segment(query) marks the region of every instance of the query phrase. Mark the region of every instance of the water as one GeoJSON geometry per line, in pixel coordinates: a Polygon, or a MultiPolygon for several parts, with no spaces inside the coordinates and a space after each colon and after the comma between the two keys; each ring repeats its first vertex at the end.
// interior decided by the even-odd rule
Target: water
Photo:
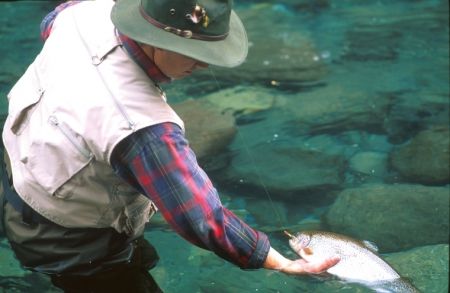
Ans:
{"type": "MultiPolygon", "coordinates": [[[[343,1],[285,1],[248,1],[238,4],[237,9],[247,28],[251,46],[248,61],[239,68],[234,70],[215,68],[165,86],[170,101],[176,104],[192,97],[198,101],[215,95],[226,101],[226,90],[243,98],[221,107],[236,107],[234,111],[238,132],[232,141],[218,154],[201,158],[201,162],[217,186],[224,204],[253,226],[269,234],[272,245],[288,257],[294,257],[281,230],[325,229],[373,241],[379,246],[381,255],[423,292],[448,292],[448,263],[449,207],[448,203],[449,51],[448,2],[439,0],[343,1]],[[252,103],[240,104],[250,96],[252,103]]],[[[171,231],[161,218],[155,217],[145,235],[157,248],[162,260],[153,273],[162,288],[169,292],[370,292],[360,285],[342,283],[338,280],[320,280],[308,277],[294,277],[262,270],[243,272],[210,253],[191,246],[171,231]]],[[[39,50],[38,23],[55,2],[48,1],[0,2],[0,39],[3,45],[0,49],[0,93],[3,97],[39,50]]],[[[0,292],[58,292],[45,277],[23,271],[11,254],[6,241],[0,241],[0,292]]],[[[6,99],[0,99],[0,110],[3,116],[7,110],[6,99]]]]}

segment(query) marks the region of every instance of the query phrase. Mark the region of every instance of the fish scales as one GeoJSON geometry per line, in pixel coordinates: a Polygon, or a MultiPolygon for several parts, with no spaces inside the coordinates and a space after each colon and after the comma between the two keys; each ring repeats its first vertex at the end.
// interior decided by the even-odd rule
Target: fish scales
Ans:
{"type": "Polygon", "coordinates": [[[329,269],[328,272],[341,278],[349,280],[359,279],[364,280],[369,282],[395,280],[401,276],[384,261],[368,248],[364,244],[363,242],[352,240],[346,237],[337,237],[335,234],[327,233],[311,236],[309,247],[313,247],[313,255],[307,255],[303,254],[302,256],[309,261],[323,259],[323,257],[332,257],[339,254],[340,260],[339,264],[329,269]]]}
{"type": "Polygon", "coordinates": [[[410,283],[399,275],[393,268],[378,255],[375,246],[369,243],[331,232],[317,231],[305,231],[294,236],[286,232],[290,239],[289,243],[292,249],[305,260],[309,262],[318,262],[336,256],[340,256],[340,261],[335,265],[327,270],[327,272],[345,281],[359,283],[364,285],[378,292],[413,293],[421,292],[410,283]]]}

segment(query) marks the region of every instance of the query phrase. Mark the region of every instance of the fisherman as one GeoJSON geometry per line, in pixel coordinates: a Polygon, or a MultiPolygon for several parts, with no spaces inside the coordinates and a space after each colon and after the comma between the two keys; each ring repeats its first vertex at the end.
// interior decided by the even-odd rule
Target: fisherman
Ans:
{"type": "Polygon", "coordinates": [[[2,135],[7,155],[9,177],[2,175],[5,191],[5,231],[14,252],[24,268],[50,275],[54,285],[68,292],[162,292],[148,271],[159,260],[156,251],[143,237],[144,225],[157,209],[173,229],[190,243],[211,251],[243,269],[267,268],[289,274],[313,274],[323,272],[340,260],[336,256],[310,264],[303,259],[289,260],[272,248],[266,235],[253,229],[221,205],[217,192],[197,161],[184,135],[184,124],[167,103],[159,84],[184,77],[211,64],[226,67],[234,67],[243,62],[247,54],[248,44],[244,27],[232,8],[232,0],[185,1],[177,0],[103,0],[99,1],[71,1],[61,4],[42,21],[41,30],[45,43],[41,51],[9,93],[9,111],[2,135]]]}

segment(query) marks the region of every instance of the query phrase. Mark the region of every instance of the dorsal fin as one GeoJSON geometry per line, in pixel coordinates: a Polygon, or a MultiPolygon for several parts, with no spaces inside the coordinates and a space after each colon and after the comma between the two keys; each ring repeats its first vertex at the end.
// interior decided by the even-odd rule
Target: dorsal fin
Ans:
{"type": "Polygon", "coordinates": [[[377,245],[373,242],[365,240],[362,241],[365,247],[372,251],[376,253],[378,253],[378,249],[379,250],[377,245]]]}

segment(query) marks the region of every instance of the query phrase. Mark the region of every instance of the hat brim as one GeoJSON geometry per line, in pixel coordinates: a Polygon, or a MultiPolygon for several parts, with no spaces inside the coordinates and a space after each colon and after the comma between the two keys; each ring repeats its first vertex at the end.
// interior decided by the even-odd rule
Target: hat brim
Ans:
{"type": "Polygon", "coordinates": [[[235,12],[231,10],[230,21],[230,28],[228,36],[224,40],[214,41],[207,41],[194,39],[190,39],[168,32],[149,23],[140,13],[139,8],[141,0],[118,0],[113,7],[111,13],[111,20],[120,32],[137,41],[159,48],[175,52],[209,64],[225,67],[234,67],[240,65],[246,58],[248,51],[248,42],[245,29],[241,21],[235,12]]]}

